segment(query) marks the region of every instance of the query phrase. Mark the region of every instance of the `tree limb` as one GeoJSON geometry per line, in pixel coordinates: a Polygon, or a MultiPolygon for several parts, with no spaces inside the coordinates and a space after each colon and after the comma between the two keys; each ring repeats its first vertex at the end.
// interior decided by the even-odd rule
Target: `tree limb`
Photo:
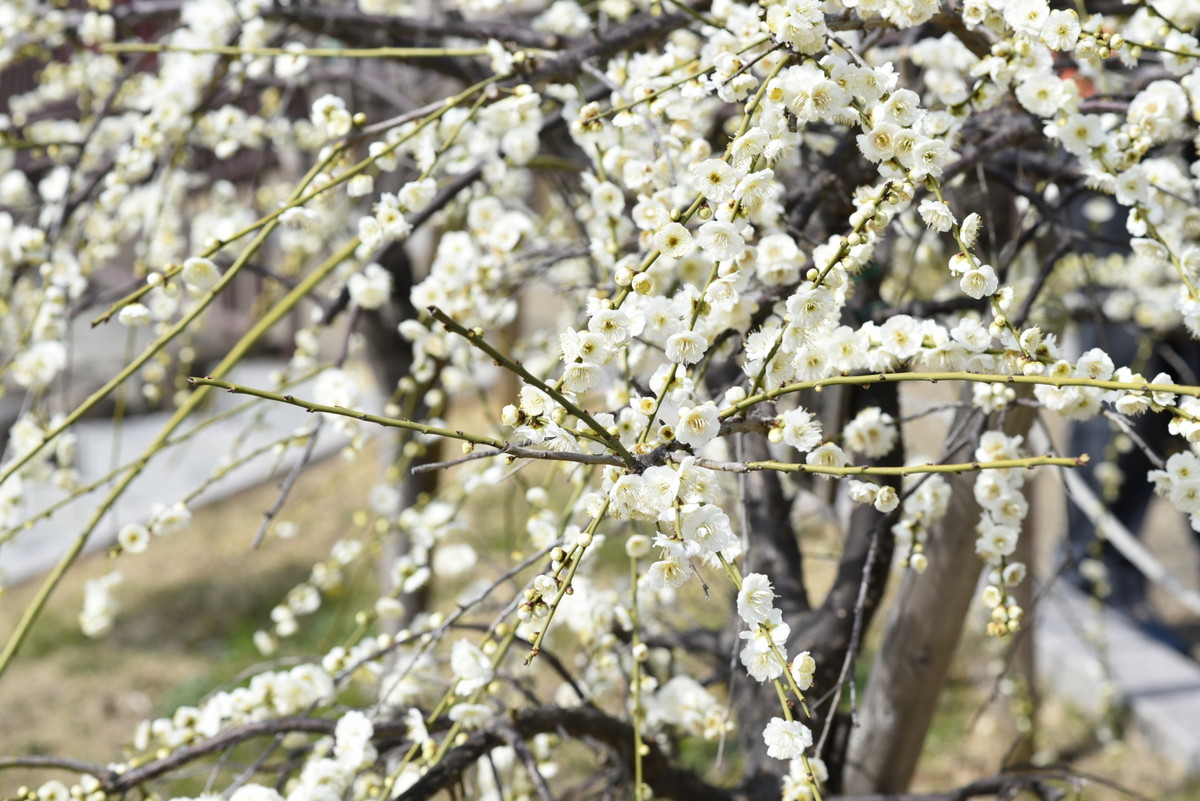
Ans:
{"type": "MultiPolygon", "coordinates": [[[[509,719],[493,721],[471,735],[466,742],[451,749],[440,763],[431,768],[412,786],[398,797],[397,801],[424,801],[456,783],[463,772],[487,752],[507,742],[500,730],[506,728],[526,739],[541,733],[555,733],[575,739],[598,741],[614,752],[631,778],[633,761],[634,734],[630,725],[590,706],[567,708],[548,706],[519,711],[509,719]]],[[[724,789],[708,784],[691,771],[674,767],[659,747],[651,740],[645,743],[647,751],[642,758],[644,780],[656,796],[684,801],[733,801],[735,795],[724,789]]]]}

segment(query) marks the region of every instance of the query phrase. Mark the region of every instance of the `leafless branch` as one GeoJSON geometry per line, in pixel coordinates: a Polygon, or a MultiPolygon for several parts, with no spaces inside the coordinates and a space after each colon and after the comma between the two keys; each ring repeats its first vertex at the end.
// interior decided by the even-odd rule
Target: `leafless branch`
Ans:
{"type": "Polygon", "coordinates": [[[546,783],[534,757],[525,741],[514,728],[501,719],[497,721],[496,731],[515,752],[522,762],[530,779],[534,786],[540,801],[555,801],[554,797],[546,783]]]}
{"type": "MultiPolygon", "coordinates": [[[[590,706],[567,708],[549,706],[515,712],[506,720],[493,721],[471,735],[466,742],[450,750],[439,764],[431,768],[396,801],[425,801],[454,784],[463,771],[489,751],[507,742],[497,729],[507,727],[522,737],[528,738],[540,733],[554,732],[566,737],[600,743],[615,754],[630,776],[632,772],[634,740],[633,731],[629,724],[590,706]]],[[[642,758],[644,780],[656,796],[684,801],[735,801],[731,792],[703,781],[692,771],[675,767],[654,741],[645,742],[646,752],[642,758]]]]}

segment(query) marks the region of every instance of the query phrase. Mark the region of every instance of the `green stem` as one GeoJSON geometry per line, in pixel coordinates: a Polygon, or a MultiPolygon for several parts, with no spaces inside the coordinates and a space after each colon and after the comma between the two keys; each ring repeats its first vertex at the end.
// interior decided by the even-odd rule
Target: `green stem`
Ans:
{"type": "Polygon", "coordinates": [[[705,459],[695,459],[695,466],[720,471],[742,473],[764,470],[834,476],[905,476],[929,473],[957,473],[996,469],[1024,469],[1042,466],[1079,467],[1091,460],[1087,453],[1076,457],[1035,456],[987,462],[976,461],[959,463],[894,466],[881,466],[853,465],[841,467],[789,463],[770,460],[746,462],[717,462],[705,459]]]}
{"type": "Polygon", "coordinates": [[[548,631],[554,615],[562,600],[572,587],[572,581],[601,521],[606,514],[609,506],[609,501],[605,500],[604,505],[592,520],[581,537],[581,544],[572,549],[573,557],[562,585],[550,606],[550,612],[541,622],[541,627],[536,633],[533,640],[530,654],[526,662],[527,665],[538,655],[542,643],[548,631]]]}
{"type": "Polygon", "coordinates": [[[283,394],[237,384],[211,377],[190,377],[188,383],[197,387],[214,387],[223,389],[230,393],[247,395],[299,407],[313,413],[322,413],[338,415],[386,427],[402,429],[447,438],[456,439],[472,443],[491,446],[503,450],[509,444],[496,438],[472,434],[462,431],[423,424],[409,420],[378,415],[344,407],[321,404],[296,397],[290,394],[283,394]]]}
{"type": "MultiPolygon", "coordinates": [[[[297,189],[293,194],[290,203],[239,231],[230,237],[212,244],[199,252],[199,258],[209,258],[221,250],[224,246],[241,238],[274,222],[286,209],[300,204],[294,200],[342,151],[342,146],[332,148],[326,158],[315,163],[300,181],[297,189]]],[[[91,321],[92,327],[105,323],[122,308],[139,300],[155,287],[146,283],[110,305],[106,312],[91,321]]],[[[168,267],[162,274],[164,284],[182,271],[182,265],[175,264],[168,267]]]]}
{"type": "Polygon", "coordinates": [[[485,341],[481,332],[464,327],[437,307],[431,306],[428,310],[430,314],[452,332],[464,338],[471,344],[491,357],[498,364],[547,394],[566,410],[589,426],[596,435],[630,467],[634,467],[638,463],[621,442],[595,419],[591,414],[566,398],[563,394],[536,377],[522,365],[499,351],[485,341]]]}
{"type": "MultiPolygon", "coordinates": [[[[91,483],[75,488],[67,495],[58,501],[45,507],[9,528],[0,532],[0,546],[10,540],[21,531],[31,529],[38,521],[51,518],[57,511],[107,484],[135,464],[135,459],[114,468],[91,483]]],[[[167,440],[163,446],[169,448],[186,441],[211,426],[233,417],[249,409],[255,402],[249,401],[207,418],[190,429],[167,440]]],[[[292,384],[302,382],[314,376],[320,370],[312,370],[301,375],[288,383],[292,384]]]]}
{"type": "MultiPolygon", "coordinates": [[[[133,480],[139,475],[153,456],[162,450],[173,432],[199,407],[208,391],[203,387],[186,399],[147,448],[94,512],[85,527],[56,565],[26,609],[0,655],[0,677],[5,672],[31,630],[49,598],[67,571],[81,553],[100,521],[133,480]]],[[[359,243],[357,236],[343,246],[301,282],[263,316],[239,341],[213,370],[215,376],[223,375],[240,362],[258,341],[306,297],[345,260],[352,256],[359,243]]],[[[215,286],[205,298],[211,298],[217,290],[215,286]]],[[[264,238],[273,229],[269,227],[261,234],[264,238]]]]}
{"type": "Polygon", "coordinates": [[[150,344],[144,351],[64,418],[61,423],[45,433],[41,443],[20,457],[13,460],[0,476],[0,485],[23,467],[48,444],[76,423],[103,399],[138,371],[154,356],[179,335],[190,328],[194,322],[208,307],[217,296],[233,281],[262,245],[275,226],[271,224],[263,228],[247,248],[211,289],[196,301],[195,305],[161,336],[150,344]]]}
{"type": "Polygon", "coordinates": [[[1200,53],[1170,48],[1164,46],[1126,40],[1122,46],[1125,47],[1135,47],[1156,52],[1168,53],[1182,58],[1193,59],[1200,58],[1200,53]]]}
{"type": "Polygon", "coordinates": [[[848,385],[864,386],[896,382],[916,382],[963,381],[981,383],[1044,385],[1060,388],[1070,386],[1088,387],[1098,389],[1134,392],[1160,392],[1200,397],[1200,386],[1113,381],[1078,377],[1057,377],[975,373],[964,371],[947,372],[920,372],[856,375],[844,375],[793,383],[749,396],[721,411],[719,418],[724,421],[757,405],[779,397],[809,389],[819,390],[827,386],[848,385]]]}
{"type": "Polygon", "coordinates": [[[631,668],[633,708],[632,713],[632,725],[634,737],[634,795],[635,801],[644,801],[645,795],[643,781],[643,752],[645,748],[641,732],[644,718],[641,695],[641,662],[639,658],[640,645],[638,591],[639,571],[637,558],[630,556],[631,605],[631,614],[632,630],[631,634],[632,664],[631,668]]]}
{"type": "Polygon", "coordinates": [[[487,47],[391,47],[369,48],[301,48],[221,46],[191,47],[154,43],[115,43],[100,45],[100,52],[109,54],[178,53],[202,55],[246,56],[257,57],[280,56],[301,56],[319,58],[372,58],[370,59],[481,56],[488,55],[487,47]]]}

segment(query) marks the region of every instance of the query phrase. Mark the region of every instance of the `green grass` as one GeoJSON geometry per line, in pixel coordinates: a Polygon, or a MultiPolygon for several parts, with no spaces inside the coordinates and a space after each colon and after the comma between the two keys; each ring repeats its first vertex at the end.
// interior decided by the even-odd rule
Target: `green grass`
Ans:
{"type": "MultiPolygon", "coordinates": [[[[187,617],[182,638],[171,643],[174,647],[186,647],[202,652],[207,669],[172,689],[159,701],[160,714],[168,714],[179,706],[199,704],[215,688],[228,686],[235,677],[247,675],[269,660],[259,652],[253,640],[256,630],[270,628],[270,610],[285,597],[288,591],[307,577],[308,567],[296,563],[258,577],[261,582],[251,593],[233,591],[229,597],[230,605],[221,610],[205,604],[187,617]]],[[[279,650],[268,659],[317,658],[339,643],[338,637],[353,629],[353,616],[364,607],[369,608],[376,595],[377,582],[371,572],[358,564],[348,568],[343,590],[332,596],[324,596],[320,608],[311,615],[299,618],[300,628],[296,634],[281,641],[279,650]]],[[[202,598],[222,588],[205,585],[197,590],[202,598]]],[[[161,625],[170,626],[170,619],[159,619],[161,625]]]]}

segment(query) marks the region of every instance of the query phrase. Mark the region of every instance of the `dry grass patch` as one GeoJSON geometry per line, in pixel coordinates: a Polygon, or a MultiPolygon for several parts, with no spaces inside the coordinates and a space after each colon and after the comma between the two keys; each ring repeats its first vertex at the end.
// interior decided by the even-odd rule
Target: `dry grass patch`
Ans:
{"type": "MultiPolygon", "coordinates": [[[[0,683],[0,755],[66,755],[100,763],[118,759],[140,720],[167,713],[180,704],[196,702],[208,691],[263,661],[250,641],[255,629],[270,626],[269,612],[294,585],[306,578],[313,563],[327,556],[332,543],[353,532],[352,517],[380,472],[376,447],[371,447],[352,464],[336,457],[310,467],[299,480],[280,516],[299,524],[299,534],[289,541],[268,537],[257,551],[250,546],[264,514],[279,496],[274,482],[195,511],[193,526],[178,535],[153,541],[148,552],[121,556],[115,566],[126,579],[117,590],[122,609],[109,636],[93,642],[81,633],[76,619],[82,605],[84,583],[114,567],[104,553],[83,558],[56,593],[22,651],[0,683]]],[[[309,619],[300,638],[281,649],[282,654],[322,650],[334,644],[327,633],[338,610],[324,611],[331,620],[309,619]]],[[[0,631],[9,632],[37,589],[36,581],[9,590],[0,601],[0,631]]],[[[43,772],[10,771],[0,774],[0,794],[9,794],[23,783],[39,783],[50,777],[43,772]]],[[[346,581],[348,593],[370,587],[373,575],[346,581]]]]}

